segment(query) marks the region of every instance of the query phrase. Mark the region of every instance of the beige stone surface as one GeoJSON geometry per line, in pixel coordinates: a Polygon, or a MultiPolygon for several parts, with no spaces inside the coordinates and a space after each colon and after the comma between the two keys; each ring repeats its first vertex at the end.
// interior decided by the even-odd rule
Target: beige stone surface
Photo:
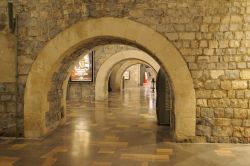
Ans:
{"type": "Polygon", "coordinates": [[[119,63],[120,63],[127,60],[138,60],[146,62],[146,63],[149,62],[149,63],[154,69],[158,71],[159,70],[159,66],[157,62],[154,59],[144,52],[136,50],[131,50],[127,51],[123,51],[116,54],[112,56],[108,59],[102,64],[96,77],[95,92],[95,99],[98,100],[106,100],[108,96],[108,89],[107,91],[108,84],[108,78],[112,71],[113,67],[119,63]]]}
{"type": "MultiPolygon", "coordinates": [[[[166,70],[169,74],[174,91],[177,95],[176,103],[182,103],[175,108],[179,110],[182,105],[186,108],[191,108],[190,104],[195,105],[196,115],[196,135],[203,137],[209,142],[226,142],[243,143],[250,142],[249,129],[241,123],[240,119],[233,119],[229,110],[245,109],[249,108],[249,99],[250,79],[249,75],[250,61],[250,31],[249,27],[250,19],[250,3],[246,0],[205,0],[199,1],[195,0],[181,1],[132,1],[125,0],[109,1],[57,1],[53,4],[51,0],[42,0],[34,3],[34,0],[26,0],[14,1],[14,13],[19,16],[18,31],[18,86],[20,90],[18,95],[20,103],[18,110],[20,114],[16,120],[13,114],[15,110],[16,92],[10,89],[15,89],[15,63],[12,58],[16,56],[13,47],[14,40],[9,36],[8,17],[8,0],[0,0],[0,7],[0,123],[0,134],[6,133],[18,121],[18,134],[21,138],[23,134],[23,112],[26,118],[25,123],[30,120],[30,129],[34,128],[30,133],[38,136],[53,130],[65,119],[58,118],[66,107],[61,93],[65,94],[61,85],[67,74],[68,65],[74,60],[75,51],[81,49],[90,49],[100,44],[112,44],[114,38],[109,37],[117,37],[115,42],[125,41],[140,46],[156,59],[162,66],[167,66],[166,70]],[[177,87],[191,87],[182,81],[189,77],[189,73],[193,74],[188,82],[193,82],[193,90],[183,92],[177,87]],[[216,118],[224,119],[229,118],[233,124],[229,126],[215,126],[214,121],[222,122],[216,118]],[[31,101],[31,106],[25,106],[28,102],[23,100],[25,87],[39,88],[26,94],[25,98],[31,101]],[[193,103],[185,99],[190,94],[194,95],[194,90],[197,95],[193,103]],[[103,20],[102,17],[116,18],[120,18],[121,22],[103,20]],[[93,38],[107,37],[97,43],[93,38]],[[234,129],[234,125],[243,128],[242,134],[239,130],[234,129]],[[182,74],[183,66],[189,72],[182,74]],[[109,29],[98,28],[104,25],[109,29]],[[28,107],[30,112],[25,114],[28,107]],[[40,72],[46,73],[44,77],[40,72]],[[32,74],[36,79],[30,78],[32,74]],[[39,56],[44,56],[43,61],[39,56]],[[57,43],[52,46],[51,42],[57,43]],[[76,27],[72,32],[72,27],[76,27]],[[111,39],[108,43],[106,39],[111,39]],[[41,84],[49,84],[45,86],[41,84]]],[[[190,109],[183,109],[183,115],[190,111],[190,109]]]]}
{"type": "Polygon", "coordinates": [[[16,47],[15,38],[13,34],[7,33],[1,33],[0,31],[0,82],[15,82],[16,80],[16,47]]]}
{"type": "MultiPolygon", "coordinates": [[[[120,91],[122,86],[121,87],[121,82],[122,76],[126,69],[131,66],[137,64],[146,64],[148,65],[152,62],[149,62],[145,63],[144,61],[136,60],[129,60],[125,61],[121,64],[116,65],[113,69],[111,75],[111,82],[112,90],[116,91],[120,91]]],[[[155,70],[157,69],[153,69],[155,70]]],[[[154,71],[156,72],[158,71],[154,71]]]]}
{"type": "MultiPolygon", "coordinates": [[[[154,54],[151,55],[157,57],[157,61],[167,70],[171,80],[175,97],[175,101],[174,105],[176,130],[175,133],[176,137],[181,138],[194,137],[195,133],[196,101],[193,83],[188,67],[178,50],[164,37],[152,29],[144,25],[127,19],[111,18],[102,18],[98,19],[91,19],[77,23],[64,31],[48,42],[46,46],[40,51],[32,67],[27,80],[24,101],[24,120],[25,124],[24,128],[26,137],[37,137],[45,135],[50,130],[45,127],[45,113],[48,108],[47,96],[50,86],[50,81],[60,62],[63,58],[71,53],[81,44],[81,45],[88,40],[94,41],[93,38],[103,36],[107,36],[120,38],[124,40],[134,41],[134,43],[148,50],[154,54]],[[38,122],[41,122],[39,126],[32,125],[38,122]],[[185,125],[186,130],[182,130],[185,125]],[[40,115],[38,116],[33,116],[33,114],[40,115]]],[[[189,34],[184,38],[193,38],[193,34],[189,34]]]]}
{"type": "Polygon", "coordinates": [[[129,78],[128,80],[124,80],[124,87],[126,88],[139,87],[140,85],[140,64],[137,64],[133,65],[127,68],[126,71],[127,72],[129,72],[129,78]]]}

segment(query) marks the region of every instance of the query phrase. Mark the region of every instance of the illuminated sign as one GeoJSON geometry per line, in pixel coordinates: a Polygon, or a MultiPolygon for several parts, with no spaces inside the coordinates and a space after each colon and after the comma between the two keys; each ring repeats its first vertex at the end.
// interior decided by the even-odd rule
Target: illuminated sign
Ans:
{"type": "Polygon", "coordinates": [[[75,66],[72,72],[71,73],[71,81],[75,82],[73,81],[80,82],[78,81],[85,82],[92,82],[93,80],[93,52],[90,53],[84,56],[80,59],[79,60],[75,66]]]}

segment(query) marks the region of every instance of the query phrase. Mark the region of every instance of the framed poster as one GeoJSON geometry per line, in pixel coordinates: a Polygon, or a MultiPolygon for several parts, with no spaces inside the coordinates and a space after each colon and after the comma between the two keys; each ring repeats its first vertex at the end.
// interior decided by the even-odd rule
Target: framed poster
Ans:
{"type": "Polygon", "coordinates": [[[93,82],[93,57],[94,52],[90,52],[92,53],[87,54],[81,58],[79,60],[76,64],[74,68],[71,73],[70,80],[72,82],[93,82]]]}
{"type": "Polygon", "coordinates": [[[130,79],[130,75],[129,71],[125,71],[123,75],[123,76],[125,80],[129,80],[130,79]]]}

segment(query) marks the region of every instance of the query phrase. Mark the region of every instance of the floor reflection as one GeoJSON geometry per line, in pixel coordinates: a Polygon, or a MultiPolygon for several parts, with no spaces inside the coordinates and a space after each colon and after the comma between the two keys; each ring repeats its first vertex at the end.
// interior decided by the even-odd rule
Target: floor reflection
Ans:
{"type": "MultiPolygon", "coordinates": [[[[114,156],[119,157],[116,155],[126,152],[134,152],[138,151],[138,153],[142,151],[146,145],[153,145],[157,143],[163,142],[169,139],[169,131],[168,127],[160,126],[162,127],[157,126],[155,104],[156,94],[152,93],[150,89],[146,87],[147,88],[136,88],[126,89],[122,92],[112,93],[109,94],[109,99],[107,102],[69,103],[68,109],[69,117],[68,123],[71,129],[69,132],[78,133],[71,139],[72,149],[72,156],[76,157],[80,154],[86,154],[83,156],[87,156],[89,161],[102,158],[104,154],[109,155],[113,154],[114,156]],[[92,152],[97,152],[97,154],[92,152]]],[[[116,158],[117,162],[120,158],[116,158]]],[[[66,130],[65,128],[60,130],[66,130]]]]}
{"type": "Polygon", "coordinates": [[[127,89],[121,93],[111,93],[107,102],[82,102],[68,103],[67,123],[45,138],[40,140],[0,140],[0,166],[41,166],[53,166],[51,165],[65,166],[142,166],[140,165],[159,166],[173,165],[184,166],[190,165],[197,166],[215,166],[228,165],[232,166],[249,165],[250,146],[245,145],[197,144],[177,144],[169,141],[169,128],[165,126],[157,126],[155,111],[155,94],[151,93],[150,89],[136,88],[138,89],[127,89]]]}

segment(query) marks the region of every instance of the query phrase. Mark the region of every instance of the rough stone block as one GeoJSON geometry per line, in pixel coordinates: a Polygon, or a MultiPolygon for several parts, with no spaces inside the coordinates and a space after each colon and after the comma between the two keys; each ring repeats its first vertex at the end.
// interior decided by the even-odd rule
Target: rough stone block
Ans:
{"type": "Polygon", "coordinates": [[[219,62],[221,63],[217,63],[217,69],[228,69],[228,63],[226,62],[219,62]]]}
{"type": "Polygon", "coordinates": [[[201,40],[199,46],[201,48],[207,48],[208,46],[208,42],[205,40],[201,40]]]}
{"type": "MultiPolygon", "coordinates": [[[[229,90],[232,89],[232,82],[230,81],[222,81],[221,84],[221,88],[225,90],[229,90]]],[[[249,93],[249,95],[250,95],[250,94],[249,93]]]]}
{"type": "Polygon", "coordinates": [[[15,93],[16,89],[16,87],[15,83],[9,83],[7,84],[6,85],[6,92],[15,93]]]}
{"type": "Polygon", "coordinates": [[[230,107],[237,108],[248,108],[248,100],[246,99],[230,99],[230,107]]]}
{"type": "Polygon", "coordinates": [[[225,108],[225,113],[224,111],[225,117],[226,118],[230,118],[231,120],[234,116],[234,112],[233,108],[225,108]]]}
{"type": "Polygon", "coordinates": [[[212,93],[211,98],[225,98],[227,95],[226,91],[217,90],[213,90],[212,93]]]}
{"type": "Polygon", "coordinates": [[[200,69],[201,71],[204,70],[203,73],[203,74],[201,78],[202,79],[207,78],[209,73],[209,71],[205,69],[209,68],[208,67],[208,63],[206,62],[200,62],[196,63],[198,64],[199,71],[200,69]]]}
{"type": "Polygon", "coordinates": [[[211,128],[209,126],[201,125],[197,125],[196,128],[196,135],[199,136],[205,136],[210,137],[211,135],[211,128]]]}
{"type": "Polygon", "coordinates": [[[201,32],[208,32],[208,24],[204,24],[202,26],[201,24],[200,30],[201,28],[201,32]]]}
{"type": "Polygon", "coordinates": [[[224,136],[222,137],[218,137],[218,143],[229,143],[230,141],[231,135],[230,137],[228,136],[224,136]]]}
{"type": "Polygon", "coordinates": [[[228,90],[228,98],[232,99],[235,98],[236,98],[236,91],[234,90],[228,90]]]}
{"type": "Polygon", "coordinates": [[[166,33],[166,35],[168,39],[173,41],[174,40],[178,40],[179,37],[177,33],[166,33]]]}
{"type": "Polygon", "coordinates": [[[238,62],[237,64],[237,68],[241,69],[245,69],[247,65],[246,62],[238,62]]]}
{"type": "Polygon", "coordinates": [[[188,63],[189,69],[193,70],[198,69],[198,65],[195,63],[188,63]]]}
{"type": "Polygon", "coordinates": [[[230,24],[230,31],[240,31],[241,29],[241,24],[230,24]]]}
{"type": "Polygon", "coordinates": [[[4,103],[0,103],[0,114],[5,112],[5,107],[4,103]]]}
{"type": "Polygon", "coordinates": [[[1,101],[11,101],[12,99],[12,95],[6,94],[2,94],[1,97],[1,101]]]}
{"type": "Polygon", "coordinates": [[[200,118],[200,107],[197,107],[196,110],[196,118],[200,118]]]}
{"type": "Polygon", "coordinates": [[[231,17],[231,21],[229,22],[234,23],[242,23],[243,19],[243,17],[239,15],[232,15],[231,17]]]}
{"type": "Polygon", "coordinates": [[[238,79],[240,76],[240,71],[238,70],[226,70],[225,73],[225,78],[228,79],[238,79]]]}
{"type": "Polygon", "coordinates": [[[248,86],[247,81],[235,80],[233,81],[232,82],[232,88],[235,89],[247,89],[248,86]]]}
{"type": "Polygon", "coordinates": [[[231,126],[231,119],[225,118],[215,118],[215,126],[231,126]]]}
{"type": "Polygon", "coordinates": [[[250,70],[243,70],[241,71],[240,72],[240,78],[243,79],[249,80],[250,78],[250,70]]]}
{"type": "Polygon", "coordinates": [[[219,77],[224,75],[224,70],[211,70],[210,73],[211,78],[214,79],[218,79],[219,77]]]}
{"type": "Polygon", "coordinates": [[[234,62],[229,62],[228,68],[231,69],[236,69],[236,63],[234,62]]]}
{"type": "Polygon", "coordinates": [[[246,137],[250,137],[250,128],[245,128],[245,131],[244,136],[246,137]]]}
{"type": "Polygon", "coordinates": [[[210,56],[210,58],[209,62],[219,62],[219,56],[210,56]]]}
{"type": "Polygon", "coordinates": [[[209,42],[209,48],[218,48],[218,41],[214,40],[210,41],[209,42]]]}
{"type": "Polygon", "coordinates": [[[245,31],[246,39],[250,39],[250,31],[246,31],[246,33],[245,31]]]}
{"type": "Polygon", "coordinates": [[[250,127],[250,119],[247,119],[243,120],[243,126],[246,127],[250,127]]]}
{"type": "Polygon", "coordinates": [[[208,102],[208,107],[219,108],[223,108],[231,106],[229,105],[231,104],[229,99],[209,99],[207,100],[208,102]]]}
{"type": "Polygon", "coordinates": [[[191,71],[192,78],[199,78],[203,75],[203,71],[191,71]]]}
{"type": "Polygon", "coordinates": [[[221,19],[220,16],[213,16],[212,21],[212,23],[220,23],[221,19]]]}
{"type": "Polygon", "coordinates": [[[248,23],[249,21],[250,23],[250,16],[249,15],[245,15],[247,16],[244,16],[244,21],[248,23]]]}
{"type": "Polygon", "coordinates": [[[234,127],[233,130],[233,137],[238,137],[239,138],[243,136],[244,134],[244,128],[242,127],[234,127]]]}
{"type": "Polygon", "coordinates": [[[8,102],[7,105],[7,112],[11,113],[15,113],[16,111],[16,103],[12,102],[8,102]]]}
{"type": "Polygon", "coordinates": [[[197,90],[196,93],[196,97],[199,98],[203,99],[206,98],[210,98],[211,96],[211,90],[197,90]]]}
{"type": "Polygon", "coordinates": [[[184,56],[184,57],[187,62],[191,62],[195,63],[196,57],[197,56],[184,56]]]}
{"type": "Polygon", "coordinates": [[[233,132],[232,128],[230,127],[225,127],[215,126],[212,131],[212,135],[215,136],[219,137],[232,136],[233,132]]]}
{"type": "Polygon", "coordinates": [[[207,107],[207,100],[205,99],[197,99],[197,106],[203,107],[207,107]]]}
{"type": "Polygon", "coordinates": [[[237,119],[246,119],[248,116],[248,109],[243,109],[235,108],[234,111],[234,118],[237,119]]]}
{"type": "Polygon", "coordinates": [[[231,122],[232,120],[227,118],[223,118],[223,122],[222,125],[225,126],[231,126],[231,122]]]}
{"type": "Polygon", "coordinates": [[[227,48],[229,45],[229,41],[227,40],[220,40],[219,43],[219,48],[227,48]]]}
{"type": "Polygon", "coordinates": [[[189,32],[195,32],[199,31],[199,25],[197,24],[187,24],[186,27],[186,31],[189,32]]]}
{"type": "Polygon", "coordinates": [[[209,49],[204,49],[204,55],[208,55],[211,56],[215,54],[215,49],[211,49],[213,48],[209,49]]]}
{"type": "Polygon", "coordinates": [[[232,122],[232,126],[237,126],[238,127],[242,126],[243,120],[239,119],[232,119],[231,124],[232,122]]]}
{"type": "Polygon", "coordinates": [[[239,40],[240,40],[244,39],[245,35],[244,36],[244,32],[235,32],[235,38],[239,40]]]}
{"type": "MultiPolygon", "coordinates": [[[[247,5],[246,12],[249,13],[250,13],[250,6],[248,6],[247,5]]],[[[248,4],[249,5],[249,1],[248,4]]]]}
{"type": "Polygon", "coordinates": [[[240,47],[240,42],[237,40],[230,40],[229,42],[229,46],[232,47],[240,47]]]}
{"type": "Polygon", "coordinates": [[[209,32],[218,32],[220,28],[220,25],[218,24],[210,24],[209,27],[209,32]]]}
{"type": "Polygon", "coordinates": [[[180,49],[180,52],[184,55],[186,56],[193,55],[192,49],[188,48],[184,48],[180,49]]]}
{"type": "Polygon", "coordinates": [[[221,118],[225,117],[224,112],[224,108],[214,108],[214,117],[217,118],[221,118]]]}
{"type": "Polygon", "coordinates": [[[201,117],[204,118],[213,118],[214,116],[214,112],[212,108],[201,108],[200,113],[201,113],[201,117]]]}
{"type": "Polygon", "coordinates": [[[245,91],[243,90],[237,90],[236,93],[236,97],[237,99],[241,99],[245,98],[245,91]]]}
{"type": "Polygon", "coordinates": [[[198,56],[198,57],[197,61],[200,62],[208,62],[210,58],[208,57],[210,56],[198,56]]]}
{"type": "Polygon", "coordinates": [[[215,118],[215,126],[223,126],[223,118],[215,118]]]}
{"type": "Polygon", "coordinates": [[[229,24],[221,24],[220,27],[219,31],[220,30],[222,32],[230,31],[229,30],[229,24]]]}
{"type": "Polygon", "coordinates": [[[225,16],[221,19],[222,24],[223,23],[230,23],[231,18],[230,17],[229,15],[225,16]]]}
{"type": "Polygon", "coordinates": [[[207,67],[207,69],[212,70],[216,69],[216,63],[209,63],[207,67]]]}
{"type": "Polygon", "coordinates": [[[2,93],[6,91],[6,87],[4,83],[0,83],[0,93],[2,93]]]}
{"type": "Polygon", "coordinates": [[[218,80],[207,80],[204,85],[206,89],[218,89],[220,86],[220,81],[218,80]]]}
{"type": "Polygon", "coordinates": [[[179,38],[182,40],[194,40],[195,38],[195,33],[191,32],[187,32],[183,33],[179,33],[179,38]]]}

